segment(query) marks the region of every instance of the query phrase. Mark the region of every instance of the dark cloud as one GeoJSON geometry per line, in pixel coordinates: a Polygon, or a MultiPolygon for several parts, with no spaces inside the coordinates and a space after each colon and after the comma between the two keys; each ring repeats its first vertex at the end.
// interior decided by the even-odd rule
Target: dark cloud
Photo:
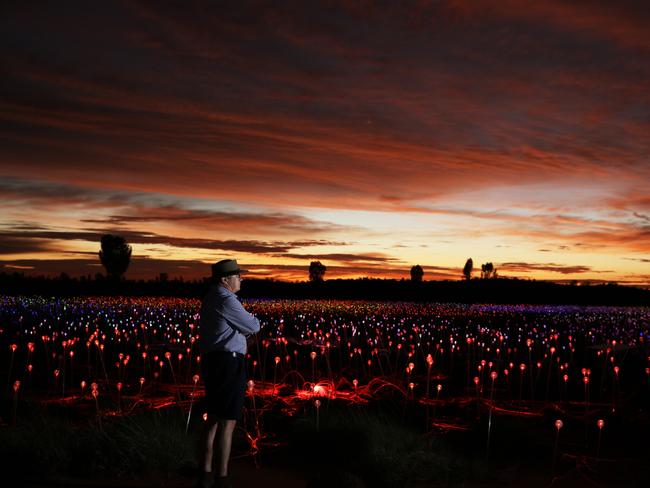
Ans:
{"type": "Polygon", "coordinates": [[[537,263],[515,262],[506,262],[497,264],[498,271],[519,272],[547,271],[564,274],[597,273],[609,273],[613,271],[598,271],[589,266],[571,265],[566,265],[551,263],[537,263]]]}
{"type": "Polygon", "coordinates": [[[382,255],[360,254],[331,253],[329,254],[307,254],[288,253],[276,255],[278,257],[283,257],[296,259],[315,260],[328,260],[340,262],[365,262],[388,263],[398,261],[398,259],[382,255]]]}
{"type": "MultiPolygon", "coordinates": [[[[192,238],[183,238],[121,230],[116,233],[125,238],[129,244],[160,244],[172,247],[254,253],[283,253],[295,248],[312,246],[333,245],[344,245],[344,243],[320,240],[280,241],[269,242],[238,240],[215,240],[192,238]]],[[[111,232],[110,230],[89,232],[79,231],[24,231],[18,232],[0,231],[0,237],[3,243],[8,242],[7,249],[13,249],[23,244],[26,250],[57,250],[55,243],[48,245],[42,240],[61,241],[82,241],[95,242],[99,246],[103,235],[111,232]]]]}
{"type": "Polygon", "coordinates": [[[513,184],[571,176],[607,179],[635,171],[650,177],[645,162],[648,103],[646,81],[650,73],[638,43],[617,42],[639,37],[641,21],[633,4],[611,9],[604,4],[569,6],[564,2],[492,2],[366,3],[361,11],[347,3],[311,2],[272,5],[261,2],[176,7],[168,4],[104,4],[100,9],[83,2],[70,2],[69,11],[47,3],[35,9],[17,4],[5,11],[0,52],[5,70],[0,122],[3,126],[3,165],[7,174],[24,175],[38,171],[45,179],[81,181],[90,186],[231,199],[245,195],[257,203],[277,202],[318,206],[403,208],[410,200],[442,198],[462,182],[464,188],[481,189],[486,183],[513,184]],[[40,32],[38,37],[24,37],[25,32],[40,32]]]}
{"type": "Polygon", "coordinates": [[[0,255],[16,254],[23,253],[38,253],[50,250],[49,249],[51,244],[46,240],[7,235],[3,235],[0,231],[0,255]]]}

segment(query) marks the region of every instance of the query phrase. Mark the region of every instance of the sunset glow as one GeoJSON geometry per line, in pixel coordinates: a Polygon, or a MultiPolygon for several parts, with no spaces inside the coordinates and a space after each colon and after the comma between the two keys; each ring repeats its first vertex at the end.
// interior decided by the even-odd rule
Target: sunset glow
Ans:
{"type": "Polygon", "coordinates": [[[425,280],[461,278],[463,265],[470,256],[476,268],[491,261],[503,277],[650,285],[650,62],[649,11],[643,2],[488,0],[450,0],[437,2],[244,2],[166,6],[136,2],[13,3],[0,17],[0,58],[2,65],[0,169],[0,271],[42,275],[93,275],[104,272],[97,255],[103,233],[121,234],[134,249],[127,278],[154,278],[162,272],[189,280],[209,275],[209,264],[231,256],[251,271],[251,276],[305,281],[310,260],[319,260],[327,266],[326,278],[363,277],[408,278],[411,265],[421,264],[425,280]]]}

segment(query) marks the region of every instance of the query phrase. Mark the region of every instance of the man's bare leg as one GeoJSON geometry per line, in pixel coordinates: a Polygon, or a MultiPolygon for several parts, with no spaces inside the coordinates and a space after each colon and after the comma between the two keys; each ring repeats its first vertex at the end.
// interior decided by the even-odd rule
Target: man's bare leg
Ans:
{"type": "Polygon", "coordinates": [[[236,420],[223,420],[218,423],[220,427],[217,433],[216,438],[217,457],[216,462],[216,475],[220,477],[226,477],[228,474],[228,466],[231,450],[233,432],[236,424],[236,420]]]}
{"type": "Polygon", "coordinates": [[[199,488],[211,488],[214,482],[213,465],[213,456],[215,436],[219,426],[218,419],[208,418],[202,443],[202,456],[199,460],[199,470],[200,468],[199,478],[196,486],[199,488]]]}
{"type": "Polygon", "coordinates": [[[204,472],[212,472],[213,460],[213,449],[215,437],[219,426],[218,419],[210,419],[208,416],[208,424],[206,428],[203,447],[203,457],[201,460],[201,467],[204,472]]]}

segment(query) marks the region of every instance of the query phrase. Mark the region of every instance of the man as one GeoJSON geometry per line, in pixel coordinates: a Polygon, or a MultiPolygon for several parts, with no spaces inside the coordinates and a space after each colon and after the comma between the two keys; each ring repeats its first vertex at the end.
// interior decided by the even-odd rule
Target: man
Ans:
{"type": "Polygon", "coordinates": [[[245,310],[235,295],[241,288],[241,274],[246,271],[239,268],[236,260],[226,259],[212,265],[212,274],[213,282],[201,305],[200,336],[201,366],[207,401],[207,425],[203,448],[203,454],[200,463],[201,475],[197,486],[201,488],[222,487],[231,487],[228,477],[228,462],[230,455],[233,430],[237,421],[241,419],[246,385],[245,367],[246,337],[261,330],[259,320],[245,310]],[[216,476],[213,472],[213,451],[216,439],[216,476]]]}

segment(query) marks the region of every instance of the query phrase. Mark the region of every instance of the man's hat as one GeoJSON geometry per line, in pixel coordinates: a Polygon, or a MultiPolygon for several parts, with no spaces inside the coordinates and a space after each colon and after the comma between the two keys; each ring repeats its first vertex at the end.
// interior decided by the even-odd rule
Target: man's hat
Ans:
{"type": "Polygon", "coordinates": [[[226,259],[218,262],[212,265],[212,278],[218,278],[230,276],[240,274],[248,271],[249,270],[240,269],[238,265],[236,260],[232,259],[226,259]]]}

